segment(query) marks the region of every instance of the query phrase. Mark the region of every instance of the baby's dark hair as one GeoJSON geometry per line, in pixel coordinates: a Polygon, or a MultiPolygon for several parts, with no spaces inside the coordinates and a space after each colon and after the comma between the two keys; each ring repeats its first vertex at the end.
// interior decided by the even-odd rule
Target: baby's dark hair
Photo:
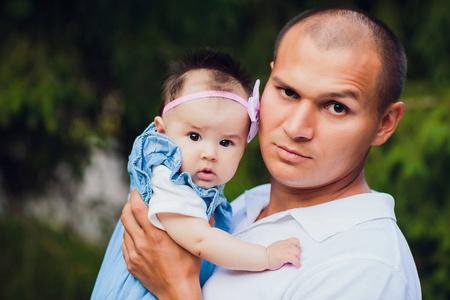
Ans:
{"type": "Polygon", "coordinates": [[[208,83],[211,90],[230,91],[235,90],[236,85],[240,85],[249,96],[251,92],[250,82],[251,84],[251,78],[248,71],[233,57],[227,53],[210,49],[204,48],[193,51],[184,56],[182,59],[171,62],[168,76],[163,85],[162,99],[160,109],[161,115],[165,105],[179,97],[188,72],[194,70],[206,69],[211,71],[211,79],[208,83]]]}

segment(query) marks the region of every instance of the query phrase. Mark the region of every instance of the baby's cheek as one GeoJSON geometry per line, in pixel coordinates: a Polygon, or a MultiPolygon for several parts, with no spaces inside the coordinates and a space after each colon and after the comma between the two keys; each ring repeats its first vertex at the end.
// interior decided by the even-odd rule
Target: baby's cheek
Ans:
{"type": "Polygon", "coordinates": [[[235,174],[237,170],[240,160],[241,159],[239,159],[234,162],[229,164],[228,167],[227,182],[232,179],[232,178],[235,174]]]}

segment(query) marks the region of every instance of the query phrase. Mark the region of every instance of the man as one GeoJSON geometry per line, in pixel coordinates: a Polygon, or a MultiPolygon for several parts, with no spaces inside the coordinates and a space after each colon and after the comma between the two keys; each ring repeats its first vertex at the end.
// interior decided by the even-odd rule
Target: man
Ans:
{"type": "Polygon", "coordinates": [[[272,72],[261,99],[260,141],[261,153],[271,177],[271,185],[263,185],[246,192],[232,203],[234,216],[232,233],[243,240],[265,245],[277,240],[293,236],[300,240],[302,249],[302,266],[299,270],[287,265],[276,271],[253,273],[233,271],[218,268],[200,291],[197,262],[182,250],[172,245],[169,239],[150,226],[146,218],[146,211],[138,194],[133,192],[131,201],[124,208],[122,219],[125,229],[123,250],[130,272],[161,299],[190,298],[221,299],[421,299],[420,283],[410,250],[395,220],[393,198],[389,195],[375,192],[370,189],[364,177],[364,164],[371,147],[385,143],[395,130],[405,111],[404,104],[398,101],[402,91],[406,75],[406,60],[402,47],[393,33],[383,24],[360,12],[346,9],[318,9],[303,13],[287,24],[280,33],[275,46],[274,60],[271,64],[272,72]]]}

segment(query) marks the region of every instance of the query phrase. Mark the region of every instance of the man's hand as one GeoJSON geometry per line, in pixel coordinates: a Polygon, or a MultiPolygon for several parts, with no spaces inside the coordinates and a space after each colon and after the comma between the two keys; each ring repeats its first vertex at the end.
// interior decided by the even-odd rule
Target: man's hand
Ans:
{"type": "Polygon", "coordinates": [[[202,297],[199,282],[199,276],[201,264],[201,260],[188,252],[175,243],[165,232],[154,227],[148,220],[148,208],[137,191],[133,190],[129,200],[122,211],[121,221],[125,227],[124,240],[122,247],[124,258],[127,264],[128,271],[134,276],[150,291],[159,299],[201,299],[202,297]]]}

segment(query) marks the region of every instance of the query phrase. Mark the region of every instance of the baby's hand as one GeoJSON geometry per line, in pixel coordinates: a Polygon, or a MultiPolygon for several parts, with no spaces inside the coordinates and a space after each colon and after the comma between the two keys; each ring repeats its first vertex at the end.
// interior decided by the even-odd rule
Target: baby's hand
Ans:
{"type": "Polygon", "coordinates": [[[274,270],[278,269],[287,263],[293,264],[296,268],[300,268],[301,264],[299,259],[301,251],[300,246],[299,240],[296,238],[290,238],[290,239],[278,241],[273,243],[266,248],[267,256],[268,254],[269,269],[274,270]]]}

